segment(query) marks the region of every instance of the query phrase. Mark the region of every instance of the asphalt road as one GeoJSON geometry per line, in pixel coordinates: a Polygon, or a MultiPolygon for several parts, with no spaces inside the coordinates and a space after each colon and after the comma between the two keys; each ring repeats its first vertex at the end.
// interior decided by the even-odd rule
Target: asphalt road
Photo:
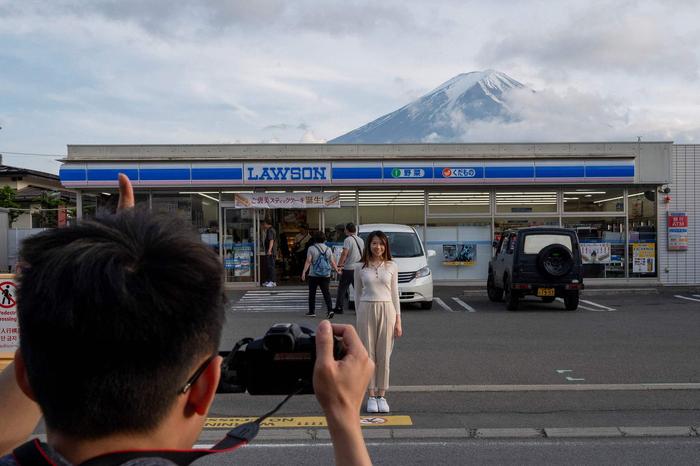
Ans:
{"type": "MultiPolygon", "coordinates": [[[[503,303],[492,303],[481,290],[465,290],[455,287],[437,287],[435,307],[427,312],[407,305],[403,309],[404,337],[397,341],[392,359],[391,389],[388,396],[393,414],[410,416],[413,426],[393,428],[384,440],[372,439],[371,427],[366,428],[375,464],[423,464],[430,461],[445,464],[461,464],[465,457],[478,464],[523,464],[572,462],[578,464],[690,464],[700,462],[700,303],[699,289],[586,290],[578,312],[563,311],[563,303],[545,304],[533,298],[515,312],[506,311],[503,303]],[[549,428],[585,429],[595,427],[643,429],[683,425],[685,434],[671,438],[625,438],[551,439],[545,434],[549,428]],[[527,429],[543,434],[531,439],[477,439],[480,429],[527,429]],[[441,432],[467,431],[460,438],[438,439],[441,432]],[[401,432],[408,437],[415,431],[414,441],[402,440],[401,432]]],[[[319,319],[305,318],[306,298],[303,288],[231,292],[222,348],[229,348],[240,338],[262,336],[271,323],[294,322],[315,326],[319,319]]],[[[289,458],[312,450],[322,464],[330,461],[332,453],[328,442],[312,432],[309,439],[291,443],[293,429],[270,429],[262,434],[257,447],[246,449],[245,458],[266,458],[258,464],[275,464],[283,458],[293,464],[304,464],[289,458]]],[[[216,398],[211,416],[256,416],[274,407],[281,397],[222,394],[216,398]]],[[[279,413],[287,417],[322,415],[313,396],[296,396],[279,413]]],[[[206,444],[224,431],[210,430],[204,432],[201,443],[206,444]]],[[[353,324],[356,315],[347,312],[333,321],[353,324]]],[[[319,301],[317,315],[323,315],[319,301]]]]}

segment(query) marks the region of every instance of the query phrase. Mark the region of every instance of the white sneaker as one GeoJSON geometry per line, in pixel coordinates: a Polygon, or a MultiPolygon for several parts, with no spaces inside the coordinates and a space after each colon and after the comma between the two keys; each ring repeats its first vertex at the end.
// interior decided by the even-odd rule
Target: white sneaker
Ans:
{"type": "Polygon", "coordinates": [[[383,413],[389,413],[390,411],[389,405],[384,397],[378,397],[376,400],[378,408],[378,412],[383,413]]]}
{"type": "Polygon", "coordinates": [[[379,412],[378,407],[377,398],[373,397],[369,397],[367,401],[366,412],[369,413],[375,413],[379,412]]]}
{"type": "Polygon", "coordinates": [[[277,286],[276,282],[270,282],[270,287],[275,287],[277,286]]]}
{"type": "Polygon", "coordinates": [[[265,282],[260,286],[267,287],[268,287],[270,282],[265,282]]]}
{"type": "Polygon", "coordinates": [[[262,286],[269,287],[274,287],[275,285],[274,286],[273,282],[267,282],[262,286]]]}

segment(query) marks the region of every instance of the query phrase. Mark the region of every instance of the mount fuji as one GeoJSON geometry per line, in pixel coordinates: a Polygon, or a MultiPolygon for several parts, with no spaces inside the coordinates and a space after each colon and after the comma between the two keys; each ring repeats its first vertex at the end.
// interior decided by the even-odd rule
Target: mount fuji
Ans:
{"type": "Polygon", "coordinates": [[[395,111],[379,118],[365,125],[329,141],[336,144],[379,143],[457,142],[460,137],[459,125],[473,121],[500,120],[506,122],[515,120],[503,99],[504,94],[515,89],[527,89],[524,85],[501,72],[493,70],[485,70],[459,74],[422,97],[395,111]]]}

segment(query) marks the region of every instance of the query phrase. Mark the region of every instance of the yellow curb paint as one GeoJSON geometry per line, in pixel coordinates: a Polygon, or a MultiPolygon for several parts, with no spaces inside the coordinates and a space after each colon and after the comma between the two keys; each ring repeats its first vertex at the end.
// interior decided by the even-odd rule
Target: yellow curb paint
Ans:
{"type": "MultiPolygon", "coordinates": [[[[304,428],[327,427],[327,423],[325,417],[319,416],[310,416],[308,417],[272,417],[267,419],[261,423],[261,427],[266,428],[279,428],[300,427],[304,428]]],[[[362,427],[381,426],[409,426],[413,425],[412,421],[410,416],[361,416],[360,423],[362,427]]],[[[255,417],[226,417],[224,418],[207,418],[204,427],[209,429],[230,428],[255,420],[255,417]]]]}

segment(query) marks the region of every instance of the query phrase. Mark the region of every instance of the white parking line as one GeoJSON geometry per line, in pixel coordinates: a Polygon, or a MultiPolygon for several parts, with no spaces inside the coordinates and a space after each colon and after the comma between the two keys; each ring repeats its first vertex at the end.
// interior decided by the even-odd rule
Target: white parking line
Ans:
{"type": "Polygon", "coordinates": [[[616,311],[616,309],[605,306],[600,304],[594,303],[594,302],[581,299],[580,298],[580,302],[581,302],[595,306],[599,307],[605,310],[606,311],[616,311]]]}
{"type": "MultiPolygon", "coordinates": [[[[598,309],[589,307],[579,304],[579,306],[578,307],[583,309],[586,310],[596,312],[607,312],[606,310],[602,309],[598,309]]],[[[563,303],[564,302],[563,298],[556,298],[556,300],[563,303]]]]}
{"type": "Polygon", "coordinates": [[[696,302],[700,302],[700,299],[697,299],[683,296],[679,295],[673,295],[677,298],[688,300],[696,302]]]}
{"type": "Polygon", "coordinates": [[[461,306],[465,308],[468,312],[476,312],[474,308],[470,306],[469,305],[458,298],[457,297],[453,297],[452,299],[461,306]]]}
{"type": "Polygon", "coordinates": [[[434,301],[440,306],[447,311],[452,312],[456,312],[444,303],[440,298],[434,297],[434,301]]]}

